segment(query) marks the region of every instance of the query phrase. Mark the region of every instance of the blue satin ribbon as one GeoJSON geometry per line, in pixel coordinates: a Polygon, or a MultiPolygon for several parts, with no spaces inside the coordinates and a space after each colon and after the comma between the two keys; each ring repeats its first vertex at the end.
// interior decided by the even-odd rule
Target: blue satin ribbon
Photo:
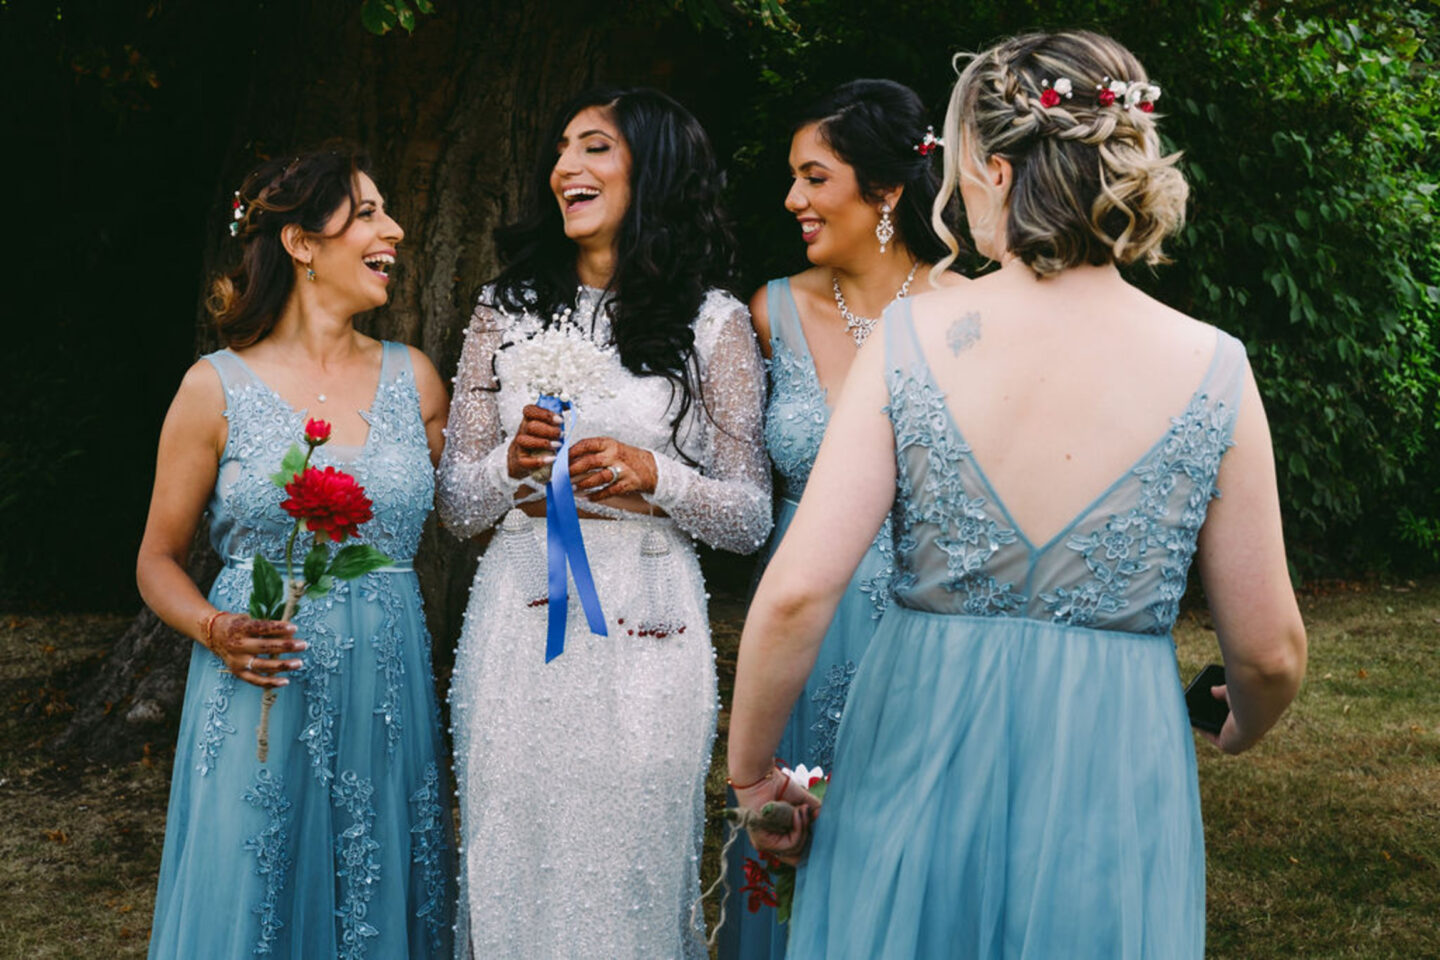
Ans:
{"type": "MultiPolygon", "coordinates": [[[[567,623],[568,601],[567,564],[573,576],[590,631],[597,636],[608,636],[605,618],[601,609],[583,540],[569,472],[570,430],[574,420],[571,416],[562,427],[562,446],[556,451],[549,481],[546,486],[546,509],[548,592],[548,627],[545,659],[548,663],[563,653],[567,623]]],[[[564,415],[571,405],[555,397],[547,395],[539,398],[537,405],[553,413],[564,415]]]]}

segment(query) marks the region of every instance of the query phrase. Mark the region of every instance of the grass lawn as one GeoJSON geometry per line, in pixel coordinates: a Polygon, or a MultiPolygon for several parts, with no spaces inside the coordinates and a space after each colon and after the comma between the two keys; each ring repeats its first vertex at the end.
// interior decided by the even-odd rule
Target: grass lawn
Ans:
{"type": "MultiPolygon", "coordinates": [[[[1258,748],[1239,758],[1224,757],[1202,742],[1198,752],[1209,856],[1209,957],[1237,960],[1440,957],[1440,581],[1381,585],[1332,585],[1301,598],[1311,643],[1309,673],[1300,697],[1280,725],[1258,748]]],[[[109,766],[70,766],[46,754],[40,745],[66,722],[69,678],[99,657],[128,622],[125,616],[70,615],[41,618],[0,616],[0,824],[0,958],[143,958],[162,838],[172,743],[157,743],[141,762],[109,766]]],[[[1219,656],[1204,614],[1183,616],[1177,635],[1181,673],[1187,677],[1219,656]]],[[[723,693],[727,703],[743,605],[718,598],[712,609],[723,693]]],[[[723,803],[723,734],[728,717],[723,712],[710,800],[712,815],[723,803]]],[[[713,875],[719,836],[714,830],[707,843],[707,873],[713,875]]]]}

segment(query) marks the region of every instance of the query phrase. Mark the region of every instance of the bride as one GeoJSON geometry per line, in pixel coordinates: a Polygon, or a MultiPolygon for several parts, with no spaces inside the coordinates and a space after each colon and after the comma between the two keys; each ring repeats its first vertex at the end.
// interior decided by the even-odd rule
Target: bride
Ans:
{"type": "Polygon", "coordinates": [[[705,779],[714,731],[717,698],[703,582],[692,541],[747,554],[763,544],[771,525],[769,469],[762,439],[763,369],[745,307],[719,288],[729,272],[732,240],[718,209],[720,177],[705,132],[683,107],[652,89],[592,91],[565,107],[544,144],[533,214],[496,235],[508,267],[483,293],[467,332],[438,482],[440,517],[458,537],[474,537],[504,519],[480,563],[471,592],[450,693],[463,834],[457,957],[704,957],[701,933],[688,922],[688,906],[697,894],[705,779]],[[547,584],[547,566],[561,551],[546,547],[544,481],[568,465],[594,588],[585,604],[585,565],[570,554],[569,600],[547,584]],[[574,403],[563,417],[537,403],[542,393],[562,393],[574,403]]]}

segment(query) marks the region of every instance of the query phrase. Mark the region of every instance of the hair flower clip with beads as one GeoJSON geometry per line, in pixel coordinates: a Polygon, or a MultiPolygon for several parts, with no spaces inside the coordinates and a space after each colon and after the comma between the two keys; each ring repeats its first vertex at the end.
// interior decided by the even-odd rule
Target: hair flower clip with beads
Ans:
{"type": "Polygon", "coordinates": [[[936,136],[932,125],[928,125],[926,132],[918,144],[914,145],[914,150],[922,157],[927,157],[936,149],[944,146],[944,141],[936,136]]]}
{"type": "Polygon", "coordinates": [[[246,206],[242,203],[238,189],[234,194],[232,202],[233,217],[229,227],[230,236],[234,237],[238,236],[241,221],[245,218],[247,211],[246,206]]]}
{"type": "Polygon", "coordinates": [[[1045,79],[1041,82],[1042,90],[1040,101],[1041,105],[1047,109],[1059,105],[1062,98],[1069,99],[1073,96],[1073,85],[1070,79],[1062,77],[1055,80],[1052,85],[1051,80],[1045,79]]]}

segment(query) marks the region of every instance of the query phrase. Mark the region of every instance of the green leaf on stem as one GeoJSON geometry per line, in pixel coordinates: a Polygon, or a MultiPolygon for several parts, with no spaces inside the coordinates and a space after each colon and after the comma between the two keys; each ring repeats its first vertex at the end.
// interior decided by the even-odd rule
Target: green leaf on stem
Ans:
{"type": "Polygon", "coordinates": [[[305,468],[306,460],[306,453],[296,444],[292,444],[283,458],[279,472],[271,475],[272,482],[278,487],[283,488],[299,473],[305,468]]]}
{"type": "Polygon", "coordinates": [[[327,593],[332,589],[334,582],[334,578],[328,575],[322,575],[317,578],[309,581],[309,584],[305,592],[305,596],[314,597],[322,596],[327,593]]]}
{"type": "Polygon", "coordinates": [[[252,592],[250,604],[251,616],[261,619],[274,619],[283,608],[284,594],[284,586],[278,571],[264,556],[256,554],[252,574],[252,592]]]}
{"type": "Polygon", "coordinates": [[[776,864],[770,866],[771,877],[774,887],[777,904],[776,911],[776,921],[782,924],[788,922],[792,911],[795,889],[796,871],[787,864],[776,864]]]}
{"type": "Polygon", "coordinates": [[[337,579],[350,580],[391,563],[393,561],[385,554],[370,545],[359,544],[344,547],[338,551],[330,564],[327,572],[337,579]]]}
{"type": "Polygon", "coordinates": [[[327,563],[329,557],[328,552],[322,544],[315,543],[305,557],[303,567],[303,579],[310,584],[315,584],[325,575],[327,563]]]}

